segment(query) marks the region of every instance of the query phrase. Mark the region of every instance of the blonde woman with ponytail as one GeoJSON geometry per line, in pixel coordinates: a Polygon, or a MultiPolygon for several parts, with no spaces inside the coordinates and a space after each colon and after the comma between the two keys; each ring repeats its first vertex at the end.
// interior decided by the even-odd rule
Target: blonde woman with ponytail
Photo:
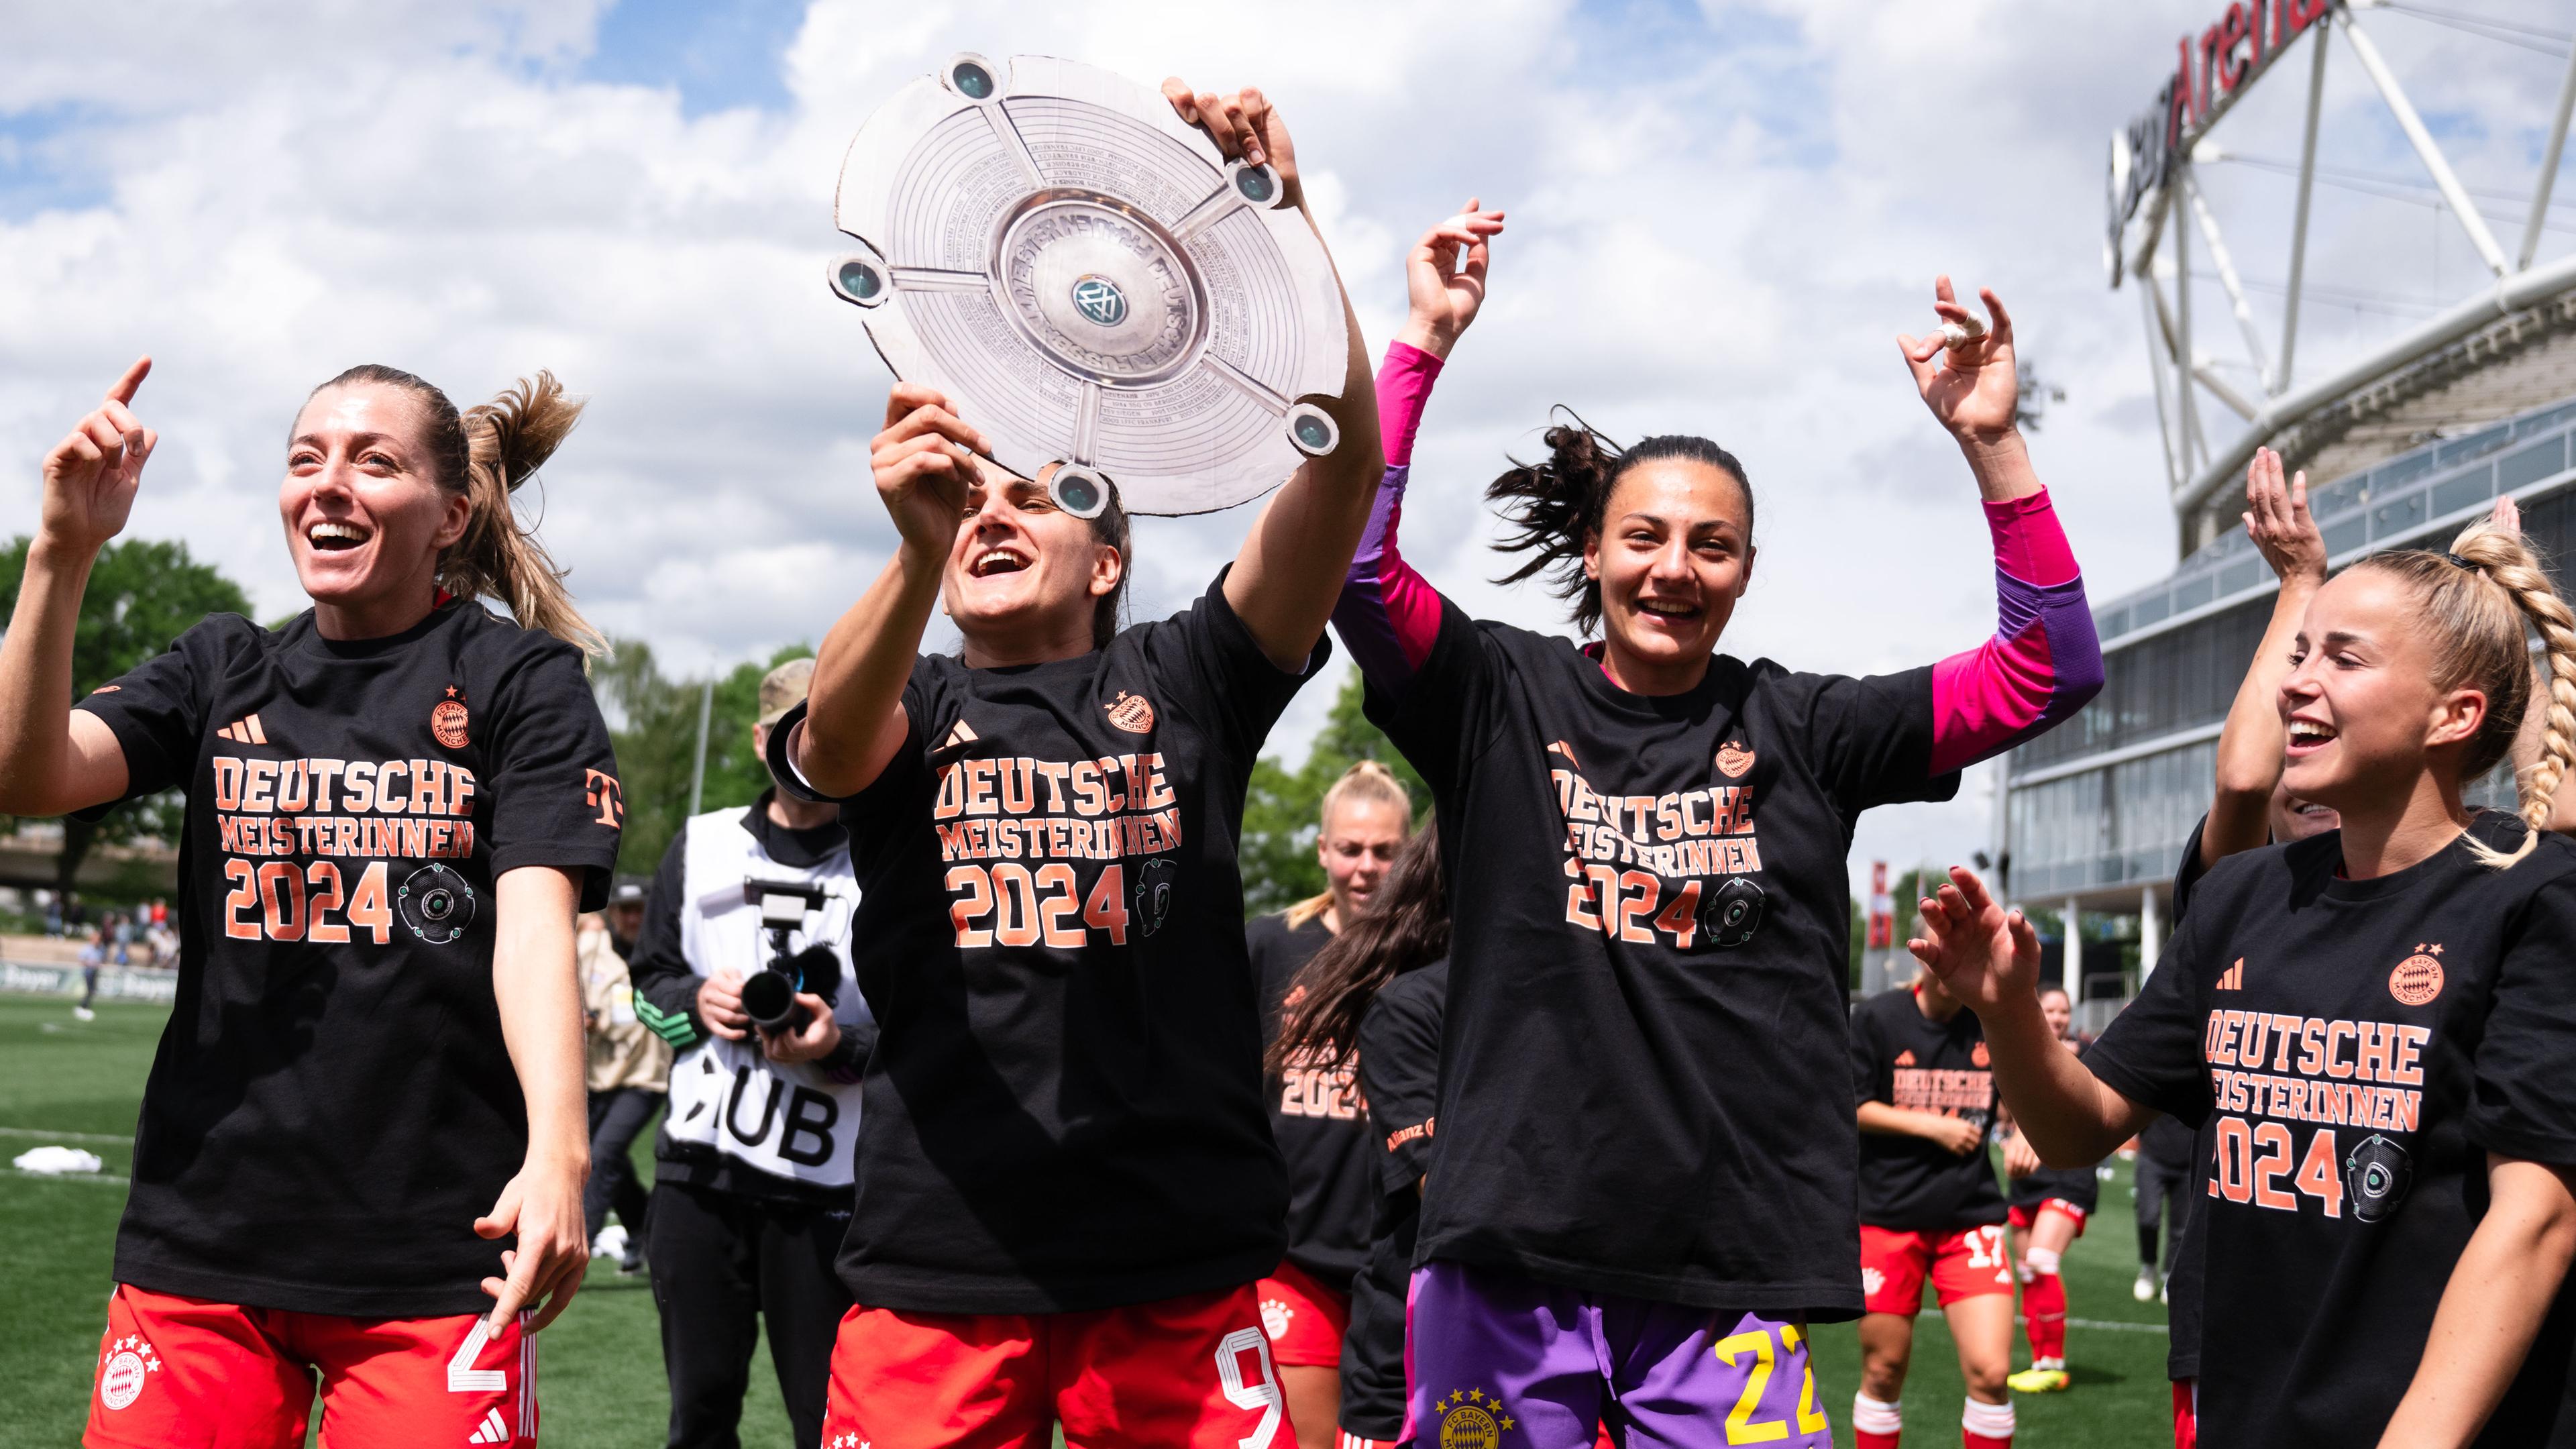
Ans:
{"type": "MultiPolygon", "coordinates": [[[[1300,1449],[1329,1449],[1339,1440],[1340,1368],[1354,1280],[1367,1261],[1378,1163],[1351,1055],[1324,1062],[1305,1050],[1284,1055],[1273,1046],[1265,1063],[1272,1133],[1287,1163],[1290,1191],[1287,1256],[1258,1286],[1273,1359],[1300,1449]]],[[[1265,1041],[1276,1044],[1284,1017],[1293,1015],[1292,983],[1309,960],[1365,912],[1412,831],[1413,803],[1405,785],[1381,762],[1363,759],[1349,767],[1323,794],[1315,848],[1328,888],[1278,913],[1248,923],[1247,946],[1263,1012],[1265,1041]]]]}
{"type": "Polygon", "coordinates": [[[2546,829],[2576,748],[2576,617],[2510,521],[2471,526],[2444,551],[2407,550],[2366,558],[2315,592],[2304,613],[2277,701],[2286,736],[2284,789],[2339,813],[2340,829],[2226,857],[2195,888],[2192,908],[2141,994],[2080,1061],[2047,1031],[2034,994],[2040,951],[2030,925],[1961,870],[1924,906],[1925,937],[1909,945],[1984,1022],[1997,1086],[2031,1146],[2052,1166],[2094,1161],[2163,1113],[2208,1130],[2210,1191],[2192,1224],[2207,1257],[2197,1413],[2207,1443],[2276,1445],[2576,1445],[2576,1416],[2562,1407],[2576,1350],[2576,1298],[2567,1285],[2576,1224],[2576,844],[2546,829]],[[2462,792],[2506,758],[2527,715],[2538,715],[2536,761],[2519,773],[2518,814],[2470,809],[2462,792]],[[2535,634],[2546,662],[2536,682],[2526,641],[2535,634]]]}
{"type": "Polygon", "coordinates": [[[467,412],[409,372],[355,367],[313,391],[290,428],[278,505],[290,555],[312,607],[276,629],[217,614],[129,673],[71,704],[73,645],[82,592],[97,552],[124,528],[158,437],[132,410],[145,358],[45,458],[40,519],[0,657],[0,812],[60,816],[174,788],[187,793],[178,893],[180,989],[146,1086],[86,1445],[300,1444],[319,1380],[325,1443],[536,1443],[532,1334],[564,1309],[587,1264],[581,1196],[588,1165],[574,911],[603,905],[624,814],[607,732],[583,674],[598,644],[541,545],[512,515],[509,496],[553,453],[581,411],[547,373],[467,412]]]}

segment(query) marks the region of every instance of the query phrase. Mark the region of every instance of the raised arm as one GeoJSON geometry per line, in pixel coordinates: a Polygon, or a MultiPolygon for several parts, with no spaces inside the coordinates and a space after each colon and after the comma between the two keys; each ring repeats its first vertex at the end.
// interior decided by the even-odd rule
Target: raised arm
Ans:
{"type": "Polygon", "coordinates": [[[1920,903],[1926,935],[1907,941],[1909,950],[1975,1012],[1984,1030],[1997,1091],[2023,1136],[2045,1163],[2058,1166],[2089,1166],[2107,1156],[2157,1114],[2102,1083],[2052,1031],[2038,1005],[2039,941],[2027,918],[1996,903],[1973,872],[1954,867],[1951,882],[1920,903]]]}
{"type": "Polygon", "coordinates": [[[1927,406],[1959,444],[1979,487],[1995,553],[1999,620],[1996,634],[1977,648],[1939,662],[1934,668],[1935,772],[1946,772],[1991,757],[2070,718],[2099,691],[2103,680],[2100,650],[2078,568],[2018,429],[2019,378],[2010,316],[1991,289],[1979,292],[1992,326],[1981,326],[1957,300],[1947,276],[1936,279],[1935,311],[1952,333],[1897,339],[1927,406]]]}
{"type": "MultiPolygon", "coordinates": [[[[1368,385],[1366,344],[1355,317],[1343,295],[1347,340],[1344,381],[1340,398],[1318,400],[1340,429],[1340,442],[1331,454],[1306,461],[1268,503],[1239,551],[1225,585],[1226,599],[1274,664],[1293,673],[1303,671],[1327,620],[1351,555],[1362,533],[1380,468],[1379,422],[1374,396],[1368,385]]],[[[1273,166],[1288,197],[1310,228],[1314,225],[1297,176],[1293,147],[1283,121],[1260,92],[1249,88],[1230,96],[1193,92],[1177,78],[1165,80],[1162,90],[1182,119],[1205,129],[1226,156],[1273,166]]]]}
{"type": "Polygon", "coordinates": [[[1333,625],[1366,678],[1383,690],[1395,693],[1428,655],[1437,632],[1441,608],[1438,592],[1400,556],[1397,537],[1411,451],[1432,387],[1457,340],[1474,320],[1485,294],[1492,237],[1503,230],[1503,212],[1481,209],[1479,198],[1470,197],[1461,213],[1428,230],[1407,255],[1408,319],[1390,347],[1375,382],[1385,462],[1364,531],[1332,613],[1333,625]]]}
{"type": "Polygon", "coordinates": [[[2284,766],[2285,734],[2279,707],[2279,688],[2289,671],[2291,648],[2310,600],[2326,579],[2327,551],[2308,509],[2304,471],[2284,483],[2281,456],[2266,447],[2249,463],[2245,527],[2281,583],[2272,616],[2228,713],[2216,749],[2216,790],[2200,842],[2201,865],[2210,867],[2230,854],[2263,846],[2270,838],[2269,803],[2284,766]]]}
{"type": "Polygon", "coordinates": [[[787,747],[790,758],[808,786],[828,799],[855,795],[872,784],[901,747],[909,726],[901,702],[929,617],[939,597],[945,563],[956,542],[968,482],[976,476],[976,454],[988,450],[982,436],[955,416],[943,395],[916,384],[898,382],[889,395],[886,426],[872,442],[873,481],[900,534],[898,548],[859,600],[833,625],[818,651],[807,713],[787,747]]]}
{"type": "Polygon", "coordinates": [[[93,715],[71,710],[74,644],[81,600],[98,552],[124,528],[158,434],[142,425],[128,406],[152,366],[149,357],[139,359],[44,460],[39,528],[30,542],[9,627],[0,638],[0,813],[48,817],[120,799],[128,785],[127,761],[111,727],[93,715]]]}

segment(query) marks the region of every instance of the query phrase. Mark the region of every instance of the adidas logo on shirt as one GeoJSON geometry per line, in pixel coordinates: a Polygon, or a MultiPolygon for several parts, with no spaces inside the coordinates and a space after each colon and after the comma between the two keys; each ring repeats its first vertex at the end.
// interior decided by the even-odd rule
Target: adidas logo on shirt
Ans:
{"type": "Polygon", "coordinates": [[[468,1440],[468,1444],[508,1444],[512,1437],[505,1422],[496,1409],[488,1409],[483,1423],[468,1440]]]}
{"type": "Polygon", "coordinates": [[[951,748],[977,740],[981,737],[961,718],[956,723],[942,744],[943,749],[951,748]]]}
{"type": "Polygon", "coordinates": [[[2244,959],[2240,957],[2216,979],[2214,989],[2225,990],[2242,990],[2244,982],[2244,959]]]}
{"type": "Polygon", "coordinates": [[[1894,1060],[1893,1065],[1899,1067],[1910,1067],[1917,1063],[1917,1058],[1910,1048],[1902,1051],[1894,1060]]]}
{"type": "Polygon", "coordinates": [[[252,713],[230,725],[218,729],[216,733],[219,737],[236,743],[265,745],[269,743],[256,713],[252,713]]]}

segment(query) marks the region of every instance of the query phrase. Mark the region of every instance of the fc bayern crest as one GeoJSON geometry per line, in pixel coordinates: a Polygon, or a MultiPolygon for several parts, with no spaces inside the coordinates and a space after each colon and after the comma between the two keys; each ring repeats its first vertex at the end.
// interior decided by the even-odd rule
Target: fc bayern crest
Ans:
{"type": "Polygon", "coordinates": [[[1349,341],[1338,287],[1326,252],[1270,167],[1228,161],[1155,92],[1094,67],[1038,55],[998,62],[964,53],[895,94],[855,135],[838,185],[836,224],[859,244],[830,263],[827,280],[837,296],[860,309],[873,346],[897,376],[941,390],[991,442],[996,462],[1026,478],[1063,463],[1114,481],[1129,511],[1177,516],[1231,507],[1279,486],[1303,459],[1337,447],[1339,429],[1315,401],[1339,397],[1349,341]]]}

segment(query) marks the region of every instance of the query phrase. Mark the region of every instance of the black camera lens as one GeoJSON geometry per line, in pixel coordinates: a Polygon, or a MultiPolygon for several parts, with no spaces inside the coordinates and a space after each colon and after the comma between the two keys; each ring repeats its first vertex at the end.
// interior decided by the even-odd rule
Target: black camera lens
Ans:
{"type": "Polygon", "coordinates": [[[772,969],[764,969],[746,978],[740,990],[740,997],[745,1012],[759,1026],[773,1030],[787,1027],[800,1010],[795,1002],[795,983],[785,973],[772,969]]]}

